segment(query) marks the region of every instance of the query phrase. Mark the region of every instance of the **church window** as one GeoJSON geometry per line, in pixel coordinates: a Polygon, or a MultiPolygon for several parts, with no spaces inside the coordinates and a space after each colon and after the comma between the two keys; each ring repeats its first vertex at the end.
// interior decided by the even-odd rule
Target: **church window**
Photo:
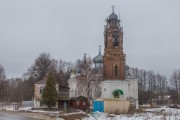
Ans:
{"type": "Polygon", "coordinates": [[[44,87],[40,87],[40,92],[41,96],[44,90],[44,87]]]}
{"type": "Polygon", "coordinates": [[[115,69],[115,76],[118,76],[118,66],[116,64],[115,69]]]}
{"type": "Polygon", "coordinates": [[[113,36],[113,40],[112,43],[113,41],[113,46],[117,47],[119,43],[118,42],[118,33],[116,32],[114,32],[112,38],[113,36]]]}

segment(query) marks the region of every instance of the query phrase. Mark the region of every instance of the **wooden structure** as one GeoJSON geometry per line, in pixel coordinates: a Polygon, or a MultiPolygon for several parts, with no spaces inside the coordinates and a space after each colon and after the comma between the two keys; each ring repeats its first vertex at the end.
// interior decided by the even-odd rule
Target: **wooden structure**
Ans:
{"type": "Polygon", "coordinates": [[[87,98],[83,96],[78,96],[80,97],[70,99],[70,107],[74,109],[79,109],[85,111],[87,110],[89,105],[88,104],[88,99],[87,98]]]}
{"type": "Polygon", "coordinates": [[[65,108],[65,109],[69,107],[69,88],[64,86],[59,86],[59,95],[58,104],[58,108],[65,108]]]}

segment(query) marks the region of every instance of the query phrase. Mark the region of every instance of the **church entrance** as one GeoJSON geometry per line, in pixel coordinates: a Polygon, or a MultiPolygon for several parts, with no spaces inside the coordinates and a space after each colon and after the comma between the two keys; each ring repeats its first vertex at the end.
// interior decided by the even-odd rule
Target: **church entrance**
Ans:
{"type": "Polygon", "coordinates": [[[122,90],[118,89],[119,90],[114,90],[112,94],[113,94],[114,98],[122,98],[120,97],[124,94],[122,90]]]}

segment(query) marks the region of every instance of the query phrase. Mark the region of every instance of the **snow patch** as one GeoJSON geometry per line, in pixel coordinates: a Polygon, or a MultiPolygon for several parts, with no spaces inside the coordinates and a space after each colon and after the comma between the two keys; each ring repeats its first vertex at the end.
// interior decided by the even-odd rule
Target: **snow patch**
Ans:
{"type": "Polygon", "coordinates": [[[49,114],[54,113],[60,113],[62,111],[49,111],[37,110],[32,110],[31,112],[46,113],[51,113],[49,114]]]}
{"type": "Polygon", "coordinates": [[[17,110],[20,111],[29,111],[33,108],[31,107],[21,107],[17,110]]]}
{"type": "Polygon", "coordinates": [[[133,114],[133,115],[128,114],[124,114],[118,115],[110,114],[99,112],[95,112],[90,115],[90,117],[83,118],[82,120],[158,120],[162,119],[175,120],[180,119],[180,109],[166,108],[157,108],[153,109],[148,109],[144,110],[147,112],[133,114]]]}
{"type": "Polygon", "coordinates": [[[65,120],[62,118],[55,118],[55,120],[65,120]]]}
{"type": "Polygon", "coordinates": [[[85,114],[87,113],[81,111],[79,112],[75,112],[62,114],[63,115],[67,115],[80,114],[85,114]]]}
{"type": "Polygon", "coordinates": [[[6,106],[0,107],[0,110],[13,111],[15,111],[14,107],[12,105],[8,105],[6,106]]]}

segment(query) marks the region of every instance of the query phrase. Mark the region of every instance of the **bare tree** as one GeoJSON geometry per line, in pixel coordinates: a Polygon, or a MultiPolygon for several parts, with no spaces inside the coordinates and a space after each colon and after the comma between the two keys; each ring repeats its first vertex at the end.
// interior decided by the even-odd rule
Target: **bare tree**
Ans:
{"type": "Polygon", "coordinates": [[[6,77],[4,68],[1,64],[0,67],[0,101],[4,101],[3,102],[7,101],[7,93],[8,81],[6,81],[6,77]]]}
{"type": "Polygon", "coordinates": [[[164,96],[166,95],[168,84],[166,77],[164,77],[164,76],[157,73],[158,74],[154,74],[154,72],[152,71],[139,70],[138,68],[131,68],[130,67],[132,76],[137,77],[139,78],[138,85],[139,100],[140,104],[142,104],[150,102],[153,100],[158,101],[160,105],[164,103],[164,96]],[[162,99],[159,99],[160,98],[162,99]]]}
{"type": "Polygon", "coordinates": [[[157,87],[157,93],[159,100],[158,98],[159,104],[164,104],[165,92],[166,94],[167,88],[167,81],[166,77],[159,74],[156,75],[157,87]]]}
{"type": "Polygon", "coordinates": [[[71,71],[74,69],[74,65],[70,62],[63,61],[61,58],[59,61],[57,72],[57,81],[58,79],[57,83],[58,81],[59,85],[65,86],[69,86],[67,84],[67,80],[69,79],[71,71]]]}
{"type": "Polygon", "coordinates": [[[56,61],[53,59],[51,57],[49,53],[42,53],[35,59],[34,63],[28,70],[24,75],[24,83],[23,85],[26,89],[26,94],[24,94],[24,99],[27,100],[31,100],[33,98],[34,94],[34,83],[42,79],[43,79],[50,70],[51,69],[56,69],[56,61]]]}
{"type": "Polygon", "coordinates": [[[179,76],[180,78],[179,74],[180,74],[179,72],[178,74],[179,70],[174,70],[171,76],[170,80],[172,87],[174,90],[176,94],[176,103],[179,103],[179,100],[180,96],[179,98],[180,92],[180,80],[179,76]]]}
{"type": "Polygon", "coordinates": [[[33,81],[37,81],[40,80],[47,74],[50,69],[52,64],[51,57],[49,53],[41,53],[36,60],[35,59],[34,65],[31,66],[28,70],[27,75],[32,78],[35,80],[33,81]]]}
{"type": "Polygon", "coordinates": [[[2,81],[6,79],[6,77],[4,68],[0,63],[0,81],[2,81]]]}
{"type": "Polygon", "coordinates": [[[60,59],[60,61],[58,61],[55,59],[51,58],[50,54],[48,53],[41,53],[35,60],[33,65],[28,69],[27,73],[24,74],[24,79],[23,86],[28,89],[23,90],[26,91],[26,95],[25,93],[24,96],[23,96],[25,100],[31,100],[34,95],[34,83],[38,81],[43,79],[51,69],[54,73],[58,83],[63,86],[67,86],[67,81],[69,78],[72,67],[73,66],[71,62],[67,62],[60,59]]]}
{"type": "Polygon", "coordinates": [[[10,78],[12,79],[8,79],[9,86],[8,87],[8,100],[6,101],[11,102],[19,102],[23,101],[23,94],[25,91],[24,90],[26,89],[23,89],[23,80],[20,78],[10,78]]]}
{"type": "MultiPolygon", "coordinates": [[[[101,90],[99,86],[99,78],[100,76],[98,76],[99,73],[98,72],[93,70],[92,67],[92,59],[90,57],[88,58],[87,59],[85,55],[84,58],[81,60],[77,60],[76,63],[76,70],[78,71],[79,75],[77,77],[76,82],[78,87],[76,89],[76,96],[82,95],[83,96],[87,97],[88,101],[88,107],[87,112],[90,112],[90,101],[92,101],[93,97],[98,97],[96,96],[100,97],[97,95],[100,95],[100,90],[101,90]]],[[[102,70],[101,72],[101,77],[102,77],[102,70]]]]}

